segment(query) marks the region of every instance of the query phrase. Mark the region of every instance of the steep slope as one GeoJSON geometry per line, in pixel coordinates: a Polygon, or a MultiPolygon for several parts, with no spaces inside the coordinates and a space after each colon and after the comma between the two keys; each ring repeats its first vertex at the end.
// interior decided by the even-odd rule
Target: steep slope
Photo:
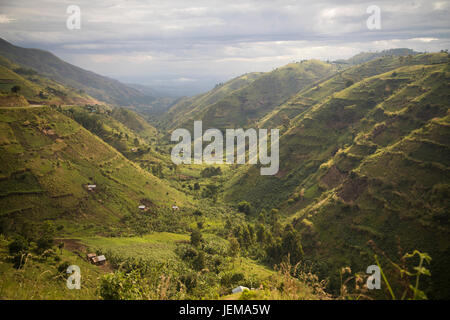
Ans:
{"type": "Polygon", "coordinates": [[[301,91],[284,104],[274,110],[266,116],[259,122],[259,126],[269,128],[278,127],[282,129],[287,129],[290,125],[290,121],[303,112],[307,110],[312,106],[334,93],[344,89],[363,79],[392,70],[401,66],[414,65],[422,63],[426,64],[439,63],[442,59],[441,57],[424,55],[414,56],[401,56],[387,55],[386,57],[373,59],[366,63],[343,70],[325,80],[318,84],[308,87],[301,91]]]}
{"type": "Polygon", "coordinates": [[[0,178],[0,219],[3,232],[20,229],[21,222],[38,222],[47,219],[53,220],[64,226],[65,233],[72,234],[94,233],[107,235],[114,230],[116,234],[125,226],[121,220],[124,216],[139,214],[138,206],[144,202],[150,209],[152,214],[169,211],[170,204],[176,203],[182,206],[189,206],[189,200],[182,194],[128,160],[114,149],[71,119],[49,107],[27,107],[25,108],[0,108],[1,151],[0,178]],[[88,184],[95,184],[96,188],[90,192],[87,187],[88,184]]]}
{"type": "Polygon", "coordinates": [[[56,82],[39,75],[35,70],[26,68],[22,66],[13,63],[0,55],[0,90],[3,95],[10,95],[12,87],[19,87],[19,90],[15,96],[20,95],[27,99],[29,103],[36,104],[73,104],[98,103],[98,101],[86,94],[72,88],[68,88],[56,82]]]}
{"type": "Polygon", "coordinates": [[[179,127],[183,122],[187,116],[201,112],[210,105],[225,97],[232,92],[249,84],[262,75],[264,73],[249,73],[233,79],[223,84],[219,84],[212,90],[196,96],[183,98],[173,105],[161,118],[160,125],[164,127],[173,128],[179,127]]]}
{"type": "Polygon", "coordinates": [[[85,92],[96,99],[112,104],[125,106],[134,105],[146,104],[150,102],[154,99],[133,88],[128,87],[116,80],[102,76],[75,66],[64,61],[49,52],[37,49],[28,49],[15,46],[0,38],[0,54],[13,62],[32,69],[45,76],[66,86],[69,86],[85,92]]]}
{"type": "Polygon", "coordinates": [[[148,139],[154,138],[157,134],[157,130],[152,126],[141,116],[135,112],[131,110],[123,108],[113,108],[111,114],[111,116],[118,121],[138,134],[142,137],[148,139]]]}
{"type": "Polygon", "coordinates": [[[280,141],[280,173],[273,177],[261,177],[257,167],[243,168],[230,184],[227,198],[234,201],[247,200],[257,207],[281,207],[303,234],[303,246],[307,258],[315,262],[323,275],[336,274],[339,267],[350,265],[352,269],[361,270],[374,262],[367,240],[372,240],[393,258],[397,256],[396,236],[398,236],[403,249],[410,252],[414,249],[428,252],[434,259],[431,267],[432,279],[428,286],[429,293],[435,297],[448,297],[448,276],[444,270],[450,266],[448,259],[450,242],[448,219],[450,174],[449,169],[450,148],[448,106],[450,99],[450,71],[447,54],[428,54],[410,58],[409,65],[403,67],[399,60],[398,67],[374,76],[366,77],[344,89],[328,95],[295,118],[280,141]]]}
{"type": "Polygon", "coordinates": [[[150,141],[156,138],[156,129],[145,123],[143,119],[133,111],[121,108],[111,108],[106,106],[96,105],[94,106],[89,105],[85,106],[65,106],[58,108],[59,111],[70,117],[92,133],[96,135],[127,157],[133,153],[140,152],[149,148],[150,141]]]}
{"type": "Polygon", "coordinates": [[[337,71],[336,66],[315,60],[310,60],[287,65],[270,72],[264,74],[246,86],[234,91],[216,102],[200,110],[196,110],[184,116],[185,120],[180,127],[190,128],[195,120],[202,120],[205,128],[217,128],[222,129],[232,127],[245,127],[255,125],[259,119],[283,103],[293,95],[302,89],[318,81],[331,75],[337,71]]]}

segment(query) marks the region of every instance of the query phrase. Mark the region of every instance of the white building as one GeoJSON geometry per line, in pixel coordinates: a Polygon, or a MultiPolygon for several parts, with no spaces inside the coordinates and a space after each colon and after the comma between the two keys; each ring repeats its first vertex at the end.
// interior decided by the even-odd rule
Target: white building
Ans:
{"type": "Polygon", "coordinates": [[[235,293],[243,292],[245,290],[250,290],[246,287],[243,286],[239,286],[237,287],[233,289],[232,290],[233,295],[235,293]]]}

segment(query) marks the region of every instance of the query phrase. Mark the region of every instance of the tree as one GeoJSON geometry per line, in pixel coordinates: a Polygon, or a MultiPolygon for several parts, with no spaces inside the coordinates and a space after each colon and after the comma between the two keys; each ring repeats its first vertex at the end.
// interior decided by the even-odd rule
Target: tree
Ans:
{"type": "Polygon", "coordinates": [[[220,167],[207,167],[201,171],[201,176],[205,178],[214,176],[221,175],[222,174],[221,169],[220,167]]]}
{"type": "Polygon", "coordinates": [[[158,162],[156,166],[152,166],[152,174],[160,178],[164,178],[163,169],[162,165],[163,164],[159,163],[158,162]]]}
{"type": "Polygon", "coordinates": [[[42,253],[52,247],[54,243],[54,239],[55,229],[53,222],[47,221],[43,224],[40,238],[37,241],[37,249],[38,253],[42,253]]]}
{"type": "Polygon", "coordinates": [[[193,262],[193,266],[195,270],[199,271],[205,268],[205,255],[203,251],[199,251],[198,255],[194,258],[193,262]]]}
{"type": "Polygon", "coordinates": [[[243,201],[238,204],[238,211],[246,214],[250,214],[251,210],[251,205],[250,203],[246,201],[243,201]]]}
{"type": "Polygon", "coordinates": [[[196,229],[194,229],[191,234],[190,237],[190,241],[193,246],[198,247],[203,240],[202,234],[201,234],[200,230],[196,229]]]}
{"type": "Polygon", "coordinates": [[[253,230],[250,225],[243,225],[243,226],[241,229],[241,242],[244,247],[247,248],[252,245],[253,241],[253,230]]]}
{"type": "Polygon", "coordinates": [[[192,291],[197,285],[197,274],[193,272],[189,272],[185,274],[184,274],[180,277],[180,281],[185,285],[188,292],[192,292],[192,291]]]}
{"type": "Polygon", "coordinates": [[[194,188],[193,186],[194,190],[199,190],[200,188],[200,186],[198,182],[195,182],[194,184],[194,188]]]}
{"type": "Polygon", "coordinates": [[[228,251],[230,256],[234,258],[237,257],[240,251],[240,246],[238,241],[235,237],[231,237],[229,240],[229,249],[228,251]]]}
{"type": "Polygon", "coordinates": [[[24,237],[20,236],[16,236],[14,240],[9,244],[8,248],[11,255],[22,254],[27,252],[28,248],[28,243],[24,237]]]}
{"type": "Polygon", "coordinates": [[[203,197],[207,198],[211,198],[214,202],[217,200],[218,192],[218,186],[211,184],[212,185],[207,185],[205,189],[203,190],[202,195],[203,197]]]}
{"type": "Polygon", "coordinates": [[[269,214],[269,219],[271,224],[274,225],[277,220],[278,222],[279,214],[279,210],[277,209],[272,209],[269,214]]]}
{"type": "Polygon", "coordinates": [[[283,234],[281,247],[282,247],[283,256],[290,256],[290,261],[293,265],[297,263],[303,258],[303,251],[300,237],[299,232],[295,230],[291,224],[288,224],[285,229],[283,234]]]}
{"type": "Polygon", "coordinates": [[[17,85],[16,85],[12,87],[11,90],[12,93],[16,93],[17,94],[21,89],[21,87],[17,85]]]}
{"type": "Polygon", "coordinates": [[[260,223],[257,227],[257,233],[256,231],[257,239],[258,243],[264,243],[266,239],[266,230],[264,225],[260,223]]]}
{"type": "Polygon", "coordinates": [[[60,253],[62,254],[63,249],[65,245],[65,243],[64,242],[60,242],[58,245],[59,250],[60,248],[60,253]]]}
{"type": "Polygon", "coordinates": [[[282,256],[282,247],[279,241],[275,240],[276,239],[271,238],[266,248],[266,252],[267,260],[273,265],[278,264],[281,262],[282,256]]]}

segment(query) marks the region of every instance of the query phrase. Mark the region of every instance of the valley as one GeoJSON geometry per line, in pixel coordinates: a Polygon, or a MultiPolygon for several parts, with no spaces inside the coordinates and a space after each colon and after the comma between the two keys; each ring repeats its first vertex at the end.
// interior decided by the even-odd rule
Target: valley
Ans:
{"type": "MultiPolygon", "coordinates": [[[[420,53],[405,49],[390,50],[377,54],[360,54],[348,60],[331,62],[312,60],[294,62],[269,72],[248,73],[218,85],[210,91],[196,96],[161,101],[137,89],[73,66],[47,52],[17,47],[2,40],[0,52],[0,299],[376,299],[411,298],[449,299],[450,279],[446,271],[450,265],[449,205],[450,193],[450,77],[448,52],[420,53]],[[264,163],[217,163],[174,163],[171,154],[176,145],[170,135],[178,128],[188,129],[194,137],[194,121],[203,121],[202,137],[206,129],[216,128],[220,134],[229,129],[279,130],[279,170],[273,175],[261,175],[264,163]],[[364,286],[367,266],[379,265],[390,280],[390,287],[371,291],[364,286]],[[79,265],[82,275],[82,290],[67,290],[65,269],[70,265],[79,265]],[[99,266],[89,263],[85,255],[89,253],[106,256],[107,264],[99,266]],[[427,253],[432,259],[418,271],[418,258],[427,253]],[[231,291],[239,285],[252,289],[237,295],[231,291]],[[422,271],[420,286],[414,286],[417,273],[422,271]],[[148,106],[153,103],[163,103],[155,109],[148,106]]],[[[199,143],[200,150],[209,143],[199,143]]]]}

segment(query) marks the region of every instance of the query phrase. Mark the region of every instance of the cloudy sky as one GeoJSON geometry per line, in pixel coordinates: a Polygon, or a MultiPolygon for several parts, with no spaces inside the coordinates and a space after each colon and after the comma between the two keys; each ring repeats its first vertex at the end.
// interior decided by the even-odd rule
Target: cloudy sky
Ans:
{"type": "Polygon", "coordinates": [[[199,91],[211,88],[215,84],[247,72],[269,70],[295,60],[315,58],[325,60],[347,58],[361,51],[376,51],[389,48],[408,47],[420,51],[434,51],[450,48],[450,1],[436,0],[348,1],[326,0],[202,0],[196,1],[174,0],[19,0],[0,0],[0,36],[16,45],[46,49],[67,61],[83,68],[124,81],[155,86],[181,86],[199,91]],[[77,5],[81,11],[81,30],[69,30],[66,26],[68,5],[77,5]],[[365,11],[371,5],[377,5],[381,11],[381,29],[368,30],[367,20],[371,14],[365,11]]]}

